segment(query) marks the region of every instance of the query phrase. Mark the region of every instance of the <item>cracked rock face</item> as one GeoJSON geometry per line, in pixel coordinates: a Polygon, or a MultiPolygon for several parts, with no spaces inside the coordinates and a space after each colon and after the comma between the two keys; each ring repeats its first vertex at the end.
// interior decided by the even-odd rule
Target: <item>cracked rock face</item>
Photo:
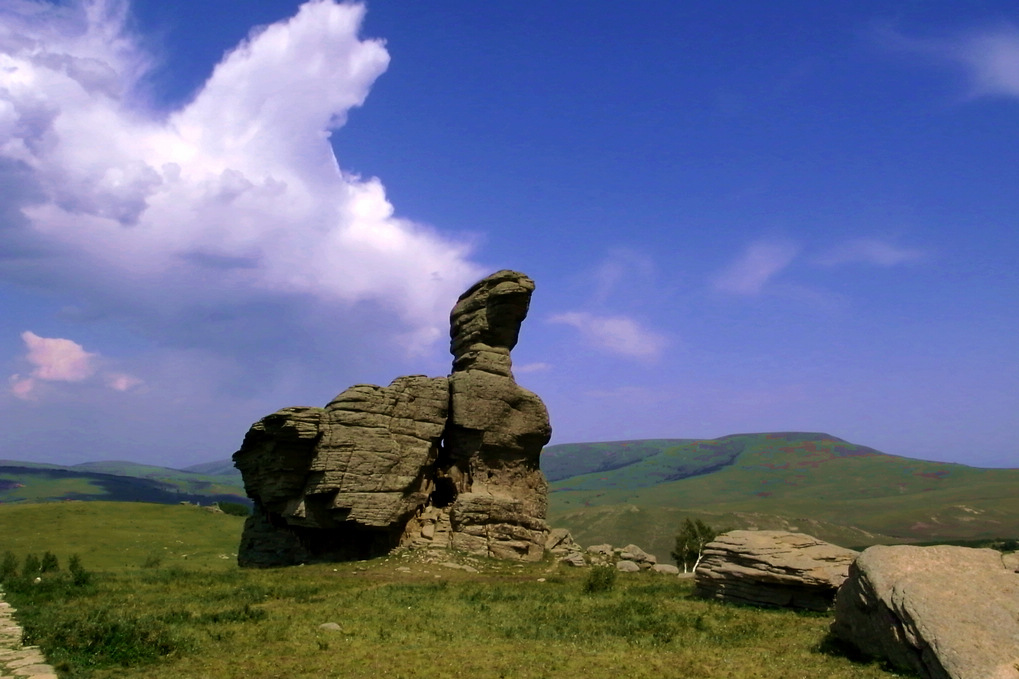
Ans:
{"type": "Polygon", "coordinates": [[[274,566],[316,561],[372,557],[399,547],[450,547],[481,555],[527,560],[541,559],[546,537],[547,483],[539,468],[539,454],[552,435],[546,408],[536,395],[518,386],[512,376],[510,351],[516,344],[535,284],[524,274],[502,270],[477,283],[461,296],[450,315],[453,371],[449,378],[399,377],[389,386],[357,385],[345,390],[324,408],[285,408],[253,424],[234,459],[256,508],[245,526],[238,558],[241,565],[274,566]]]}
{"type": "Polygon", "coordinates": [[[699,595],[740,603],[823,611],[830,607],[837,591],[847,577],[850,565],[859,553],[820,540],[808,535],[783,531],[760,531],[734,530],[720,535],[704,548],[702,561],[695,571],[696,588],[699,595]]]}

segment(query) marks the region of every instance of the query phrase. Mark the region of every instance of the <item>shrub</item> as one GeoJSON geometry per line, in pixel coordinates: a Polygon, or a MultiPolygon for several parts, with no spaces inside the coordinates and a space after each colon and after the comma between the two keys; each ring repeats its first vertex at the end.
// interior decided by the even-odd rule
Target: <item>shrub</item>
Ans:
{"type": "Polygon", "coordinates": [[[43,556],[41,562],[40,569],[42,573],[47,573],[58,572],[60,569],[58,558],[51,551],[46,551],[43,556]]]}
{"type": "Polygon", "coordinates": [[[617,574],[617,570],[612,566],[593,566],[584,583],[583,590],[586,593],[595,593],[611,591],[615,586],[617,574]]]}
{"type": "Polygon", "coordinates": [[[68,569],[71,575],[73,584],[77,586],[84,586],[92,583],[92,573],[88,572],[81,564],[80,558],[76,553],[70,557],[68,564],[68,569]]]}
{"type": "Polygon", "coordinates": [[[25,579],[34,578],[42,572],[41,567],[41,563],[38,557],[34,554],[27,554],[23,563],[21,576],[25,579]]]}
{"type": "Polygon", "coordinates": [[[0,583],[10,583],[18,576],[18,561],[16,556],[10,551],[6,551],[0,561],[0,583]]]}
{"type": "Polygon", "coordinates": [[[221,501],[217,503],[220,510],[229,515],[248,517],[251,513],[251,508],[244,504],[240,503],[224,501],[221,501]]]}

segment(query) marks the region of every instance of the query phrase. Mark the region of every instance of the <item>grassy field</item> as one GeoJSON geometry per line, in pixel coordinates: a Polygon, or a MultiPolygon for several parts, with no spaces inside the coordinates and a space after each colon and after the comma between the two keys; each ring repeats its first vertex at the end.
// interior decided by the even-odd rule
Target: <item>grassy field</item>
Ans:
{"type": "Polygon", "coordinates": [[[473,567],[477,573],[442,565],[451,555],[431,559],[422,553],[396,555],[365,562],[241,571],[232,560],[242,520],[192,507],[95,502],[0,507],[1,548],[19,556],[53,551],[64,566],[72,553],[80,553],[92,582],[74,585],[65,571],[43,574],[41,583],[6,585],[30,642],[39,643],[64,677],[181,678],[420,677],[426,679],[469,676],[479,678],[578,676],[588,677],[873,678],[898,676],[876,664],[846,658],[826,640],[829,616],[738,607],[692,598],[690,581],[648,573],[620,574],[608,591],[585,592],[588,569],[568,569],[549,563],[523,565],[452,555],[456,562],[473,567]]]}

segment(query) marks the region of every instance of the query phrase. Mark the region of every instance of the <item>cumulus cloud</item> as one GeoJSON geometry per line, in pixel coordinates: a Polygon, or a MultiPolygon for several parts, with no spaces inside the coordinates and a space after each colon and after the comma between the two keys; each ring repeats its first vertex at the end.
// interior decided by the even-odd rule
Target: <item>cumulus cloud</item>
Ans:
{"type": "Polygon", "coordinates": [[[889,267],[922,259],[926,253],[922,250],[902,247],[877,239],[855,239],[840,245],[822,254],[815,259],[816,263],[825,266],[834,266],[843,264],[860,263],[889,267]]]}
{"type": "Polygon", "coordinates": [[[881,30],[877,36],[886,47],[923,56],[935,60],[953,64],[962,69],[967,79],[968,93],[971,97],[993,96],[1019,97],[1019,28],[1010,23],[1000,23],[995,25],[966,31],[947,38],[917,38],[908,36],[893,30],[881,30]]]}
{"type": "Polygon", "coordinates": [[[734,261],[715,277],[713,284],[714,289],[723,292],[740,295],[758,295],[772,279],[789,265],[799,252],[799,248],[794,244],[783,242],[762,242],[751,243],[734,261]]]}
{"type": "Polygon", "coordinates": [[[644,359],[657,359],[668,343],[664,336],[645,327],[635,320],[625,316],[601,316],[585,312],[568,312],[549,317],[549,322],[569,325],[579,330],[585,340],[602,350],[629,358],[644,359]]]}
{"type": "MultiPolygon", "coordinates": [[[[100,363],[100,354],[85,351],[83,346],[69,339],[41,337],[30,331],[25,331],[21,335],[27,350],[24,360],[33,367],[27,377],[16,373],[9,378],[10,390],[15,396],[24,400],[36,400],[39,396],[39,388],[42,383],[62,382],[71,383],[84,382],[99,373],[100,363]]],[[[118,391],[127,391],[142,384],[142,380],[125,373],[102,373],[103,379],[108,386],[118,391]]]]}
{"type": "Polygon", "coordinates": [[[340,169],[330,143],[330,133],[344,124],[351,108],[362,105],[375,79],[386,70],[389,58],[382,41],[358,38],[364,6],[317,0],[302,5],[295,16],[258,30],[224,57],[192,100],[175,112],[149,112],[136,95],[152,60],[127,29],[128,4],[117,0],[82,0],[69,5],[23,0],[0,9],[0,158],[18,169],[24,193],[6,198],[21,208],[19,224],[0,224],[0,242],[31,243],[35,256],[12,263],[0,257],[0,275],[27,278],[69,291],[96,290],[116,303],[154,316],[172,309],[207,309],[257,303],[267,297],[302,299],[342,308],[366,301],[388,309],[399,322],[405,346],[420,349],[443,335],[450,301],[482,272],[469,258],[469,244],[397,216],[379,179],[355,176],[340,169]]]}

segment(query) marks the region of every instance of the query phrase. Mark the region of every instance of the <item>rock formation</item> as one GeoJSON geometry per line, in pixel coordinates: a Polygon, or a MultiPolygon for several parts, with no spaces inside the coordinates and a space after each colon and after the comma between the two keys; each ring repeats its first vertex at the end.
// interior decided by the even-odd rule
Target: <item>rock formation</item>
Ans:
{"type": "Polygon", "coordinates": [[[832,633],[870,656],[882,657],[898,667],[934,679],[1019,679],[1019,576],[997,551],[949,546],[922,547],[910,546],[873,546],[864,551],[850,569],[849,577],[837,595],[832,633]]]}
{"type": "Polygon", "coordinates": [[[515,345],[535,285],[526,275],[511,271],[500,271],[478,282],[461,296],[450,314],[453,370],[449,378],[399,377],[389,386],[357,385],[347,389],[324,408],[284,408],[252,425],[234,459],[256,508],[245,526],[238,558],[241,565],[272,566],[319,560],[366,558],[400,547],[448,547],[499,558],[540,560],[546,540],[547,483],[539,468],[539,454],[552,435],[547,412],[539,397],[515,384],[509,353],[515,345]]]}
{"type": "Polygon", "coordinates": [[[788,607],[822,611],[830,607],[839,587],[847,577],[849,567],[859,552],[832,545],[808,535],[783,531],[760,531],[734,530],[720,535],[705,547],[702,560],[695,573],[696,592],[701,596],[757,605],[788,607]]]}

